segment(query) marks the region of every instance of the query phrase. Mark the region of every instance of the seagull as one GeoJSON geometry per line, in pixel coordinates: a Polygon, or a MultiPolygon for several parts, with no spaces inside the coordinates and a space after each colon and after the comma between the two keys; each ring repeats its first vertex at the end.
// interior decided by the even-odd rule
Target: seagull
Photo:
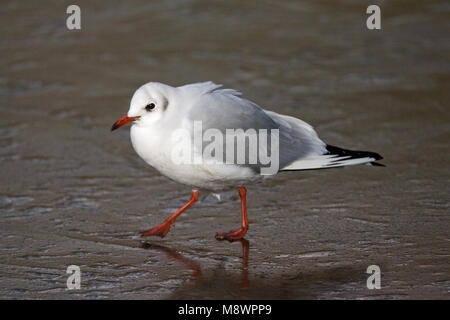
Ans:
{"type": "Polygon", "coordinates": [[[149,82],[136,90],[131,100],[128,113],[113,124],[111,132],[131,122],[130,130],[131,143],[136,152],[147,163],[163,175],[176,182],[193,187],[190,200],[162,223],[155,227],[140,232],[142,238],[147,236],[165,237],[179,215],[189,208],[199,199],[199,190],[218,193],[237,187],[241,202],[242,227],[228,232],[220,232],[215,235],[218,240],[236,241],[243,239],[249,228],[249,222],[247,217],[246,194],[246,185],[262,182],[267,178],[286,171],[314,170],[364,164],[384,166],[376,161],[383,159],[379,154],[369,151],[354,151],[326,144],[318,136],[312,126],[297,118],[262,109],[255,103],[245,98],[240,92],[231,89],[224,89],[222,86],[211,82],[194,83],[176,87],[156,82],[149,82]],[[240,149],[234,154],[234,152],[238,147],[239,134],[237,139],[228,139],[228,132],[244,134],[244,149],[240,149]],[[239,150],[244,150],[246,153],[238,162],[239,150]],[[267,155],[270,154],[272,162],[270,168],[267,162],[267,155]],[[251,149],[251,142],[259,141],[256,148],[251,149]],[[209,153],[204,150],[209,146],[209,153]],[[270,132],[270,138],[267,135],[270,132]]]}

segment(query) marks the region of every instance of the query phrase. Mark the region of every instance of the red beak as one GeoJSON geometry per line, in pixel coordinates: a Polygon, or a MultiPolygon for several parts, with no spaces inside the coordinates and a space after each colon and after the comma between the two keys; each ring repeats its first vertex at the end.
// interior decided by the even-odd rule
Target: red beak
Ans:
{"type": "Polygon", "coordinates": [[[134,121],[135,120],[139,118],[139,116],[135,117],[129,117],[126,115],[125,115],[113,124],[111,128],[111,131],[115,130],[122,126],[134,121]]]}

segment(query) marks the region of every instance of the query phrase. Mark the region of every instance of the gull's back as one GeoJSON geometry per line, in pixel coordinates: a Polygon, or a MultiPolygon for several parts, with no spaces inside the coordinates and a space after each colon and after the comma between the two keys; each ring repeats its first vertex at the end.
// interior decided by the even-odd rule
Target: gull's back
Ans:
{"type": "MultiPolygon", "coordinates": [[[[293,117],[282,115],[272,111],[268,111],[261,108],[255,103],[243,97],[241,93],[231,89],[221,89],[221,85],[217,85],[211,82],[193,84],[181,87],[182,89],[190,92],[192,99],[190,103],[187,115],[190,121],[201,121],[203,130],[212,129],[218,129],[224,136],[227,129],[242,129],[245,131],[249,129],[254,129],[257,133],[262,129],[267,129],[270,136],[270,130],[279,129],[279,153],[280,157],[279,161],[280,169],[298,159],[316,155],[320,155],[324,153],[326,144],[320,140],[317,134],[311,126],[302,120],[293,117]]],[[[269,153],[272,145],[268,144],[267,148],[269,153]]],[[[246,153],[248,150],[248,145],[246,145],[246,153]]],[[[248,165],[253,168],[256,166],[248,165]]]]}

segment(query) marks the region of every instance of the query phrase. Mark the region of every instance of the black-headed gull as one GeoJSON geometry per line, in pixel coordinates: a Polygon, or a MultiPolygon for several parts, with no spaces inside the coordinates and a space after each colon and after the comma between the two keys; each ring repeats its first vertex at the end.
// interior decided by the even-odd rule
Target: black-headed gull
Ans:
{"type": "Polygon", "coordinates": [[[160,225],[141,232],[142,237],[154,235],[165,237],[177,217],[198,200],[198,189],[204,189],[216,192],[238,186],[241,201],[242,223],[241,228],[216,234],[217,239],[238,240],[244,237],[248,229],[246,205],[246,185],[260,181],[265,177],[284,171],[319,169],[338,167],[368,163],[378,165],[375,161],[383,158],[378,154],[373,152],[348,150],[329,145],[323,142],[311,126],[302,120],[262,109],[256,104],[244,98],[239,92],[229,89],[221,89],[221,85],[208,82],[191,84],[178,87],[172,87],[161,83],[151,82],[139,88],[133,95],[128,113],[112,125],[112,131],[128,123],[133,123],[130,132],[132,145],[139,156],[162,174],[177,182],[194,187],[191,198],[187,203],[160,225]]]}

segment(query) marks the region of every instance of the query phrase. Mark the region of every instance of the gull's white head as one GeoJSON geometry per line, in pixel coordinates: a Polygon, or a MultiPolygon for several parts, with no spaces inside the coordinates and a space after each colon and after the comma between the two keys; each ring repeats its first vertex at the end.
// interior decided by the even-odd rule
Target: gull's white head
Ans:
{"type": "Polygon", "coordinates": [[[150,125],[163,117],[169,104],[169,100],[174,88],[164,84],[155,82],[149,82],[136,90],[131,100],[129,110],[127,114],[113,124],[111,130],[114,130],[128,123],[133,122],[138,125],[143,126],[150,125]]]}

